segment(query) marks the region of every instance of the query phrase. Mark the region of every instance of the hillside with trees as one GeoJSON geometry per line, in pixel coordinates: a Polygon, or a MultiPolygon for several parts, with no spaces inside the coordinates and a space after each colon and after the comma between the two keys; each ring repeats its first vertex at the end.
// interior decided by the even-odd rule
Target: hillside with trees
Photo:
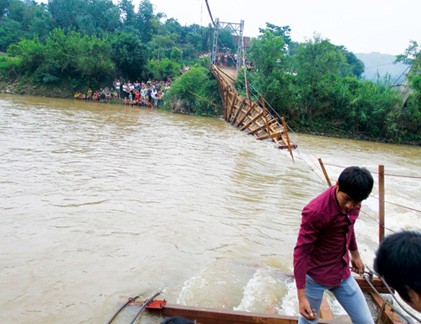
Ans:
{"type": "MultiPolygon", "coordinates": [[[[212,47],[213,31],[211,26],[181,26],[175,19],[166,17],[165,13],[155,13],[150,0],[142,0],[136,8],[131,0],[121,0],[117,5],[110,0],[50,0],[45,4],[29,0],[2,0],[0,4],[0,82],[12,92],[67,97],[71,97],[74,92],[111,85],[116,77],[128,80],[165,80],[169,78],[174,81],[168,95],[164,99],[164,108],[184,113],[214,116],[220,115],[222,111],[217,87],[208,68],[210,62],[208,53],[212,47]],[[181,75],[180,71],[185,65],[192,66],[189,72],[181,75]]],[[[398,62],[413,66],[407,76],[411,91],[404,93],[381,80],[374,82],[364,79],[364,63],[352,52],[317,35],[303,43],[294,42],[290,36],[291,28],[287,26],[276,26],[268,23],[257,38],[252,39],[246,53],[247,60],[251,65],[246,72],[240,71],[237,85],[238,91],[245,93],[245,81],[250,85],[252,99],[256,99],[263,95],[274,110],[281,115],[286,117],[291,127],[298,131],[337,136],[400,143],[421,144],[420,81],[420,53],[418,43],[412,42],[405,53],[398,57],[398,62]]],[[[236,52],[235,41],[229,31],[220,31],[220,47],[222,51],[236,52]]]]}

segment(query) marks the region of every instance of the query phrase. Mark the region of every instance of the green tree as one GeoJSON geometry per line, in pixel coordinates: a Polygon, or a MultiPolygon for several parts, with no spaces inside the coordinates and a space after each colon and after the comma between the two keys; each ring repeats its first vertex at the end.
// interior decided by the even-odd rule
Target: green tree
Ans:
{"type": "Polygon", "coordinates": [[[171,51],[170,58],[172,61],[180,63],[182,58],[182,52],[179,48],[174,46],[171,51]]]}
{"type": "Polygon", "coordinates": [[[259,28],[259,32],[262,34],[266,32],[267,31],[274,35],[275,36],[280,36],[284,40],[285,44],[290,45],[291,45],[292,41],[290,36],[291,30],[290,26],[277,26],[273,24],[266,22],[266,27],[265,29],[259,28]]]}
{"type": "Polygon", "coordinates": [[[148,75],[147,71],[145,69],[148,58],[148,53],[145,46],[141,41],[137,35],[125,32],[120,32],[109,37],[108,42],[110,43],[112,50],[112,58],[116,65],[117,70],[119,74],[131,80],[140,79],[146,79],[148,75]]]}
{"type": "Polygon", "coordinates": [[[123,24],[127,27],[132,26],[136,26],[136,16],[134,8],[134,6],[131,0],[121,0],[119,3],[119,8],[121,12],[121,19],[123,20],[123,24]]]}
{"type": "Polygon", "coordinates": [[[150,57],[153,57],[159,60],[162,58],[169,58],[170,56],[171,50],[175,45],[176,44],[174,40],[177,36],[174,34],[169,34],[165,35],[154,35],[151,40],[148,44],[148,48],[150,55],[150,57]]]}
{"type": "Polygon", "coordinates": [[[81,0],[70,0],[72,1],[64,0],[48,0],[48,9],[52,17],[53,22],[53,26],[57,28],[61,28],[65,30],[77,30],[78,26],[76,20],[76,18],[84,14],[87,10],[87,6],[85,1],[81,0]]]}
{"type": "Polygon", "coordinates": [[[250,59],[251,59],[257,68],[259,74],[262,78],[266,78],[275,70],[284,68],[286,66],[282,64],[285,59],[284,49],[285,43],[282,36],[277,36],[268,30],[267,29],[264,33],[257,38],[252,40],[250,46],[248,54],[250,59]]]}
{"type": "Polygon", "coordinates": [[[171,88],[164,97],[164,105],[173,111],[180,113],[193,114],[207,116],[222,115],[220,97],[218,91],[216,81],[211,75],[209,69],[201,67],[192,67],[189,71],[183,74],[182,76],[172,83],[171,88]]]}
{"type": "Polygon", "coordinates": [[[185,60],[192,60],[196,58],[205,52],[207,52],[211,46],[210,38],[211,36],[209,29],[195,24],[188,26],[181,26],[177,21],[171,20],[167,20],[164,26],[166,30],[170,31],[172,34],[178,36],[174,40],[177,47],[181,50],[183,55],[182,58],[185,60]]]}
{"type": "MultiPolygon", "coordinates": [[[[248,56],[252,61],[255,66],[255,72],[248,78],[251,82],[251,88],[257,90],[257,93],[254,93],[254,99],[259,99],[257,96],[263,95],[269,104],[279,113],[291,117],[291,111],[290,107],[294,106],[294,89],[295,77],[291,65],[291,59],[286,53],[286,45],[284,39],[278,32],[274,32],[275,27],[264,30],[263,34],[252,40],[248,52],[248,56]]],[[[244,80],[241,75],[240,80],[244,80]]]]}
{"type": "Polygon", "coordinates": [[[10,46],[8,52],[9,56],[15,56],[20,57],[23,73],[30,76],[34,82],[44,84],[54,84],[71,81],[76,85],[79,83],[86,83],[97,86],[106,79],[110,78],[115,72],[114,64],[111,60],[111,48],[107,43],[95,36],[82,36],[76,32],[71,32],[67,34],[61,29],[55,29],[49,35],[44,45],[38,40],[22,40],[18,43],[10,46]]]}
{"type": "Polygon", "coordinates": [[[6,0],[0,3],[0,9],[2,13],[0,20],[0,51],[5,51],[10,44],[18,42],[22,37],[29,38],[37,37],[44,39],[51,29],[50,18],[49,14],[44,4],[38,4],[34,1],[6,0]]]}
{"type": "Polygon", "coordinates": [[[176,34],[182,36],[183,32],[183,28],[178,21],[173,18],[171,18],[166,20],[162,27],[162,30],[166,30],[164,31],[171,34],[176,34]]]}
{"type": "Polygon", "coordinates": [[[8,47],[7,54],[11,57],[19,58],[21,61],[22,74],[23,73],[28,75],[33,73],[41,66],[45,59],[44,46],[38,39],[28,40],[23,39],[19,42],[8,47]]]}
{"type": "Polygon", "coordinates": [[[87,11],[84,18],[85,24],[88,24],[88,19],[92,19],[92,26],[89,32],[84,30],[84,24],[78,22],[78,26],[80,31],[89,35],[94,35],[101,36],[107,33],[113,33],[117,31],[121,28],[120,15],[121,14],[119,8],[114,4],[112,0],[92,0],[88,2],[87,11]]]}
{"type": "Polygon", "coordinates": [[[0,0],[0,17],[1,17],[0,19],[4,19],[3,18],[7,12],[7,9],[9,5],[9,0],[0,0]]]}
{"type": "Polygon", "coordinates": [[[82,0],[49,0],[48,5],[48,9],[52,17],[54,27],[62,28],[66,31],[79,31],[91,35],[95,34],[98,35],[109,32],[114,32],[120,25],[120,11],[117,6],[113,4],[112,0],[92,0],[88,1],[82,0]]]}
{"type": "Polygon", "coordinates": [[[159,22],[160,15],[156,16],[154,13],[152,3],[148,0],[140,0],[139,7],[137,15],[137,30],[139,31],[141,39],[145,43],[151,41],[154,35],[158,34],[158,30],[160,25],[160,20],[159,22]]]}
{"type": "Polygon", "coordinates": [[[322,121],[328,119],[333,112],[334,106],[331,100],[333,98],[332,93],[335,84],[340,77],[350,76],[348,65],[344,56],[340,50],[326,39],[322,39],[319,35],[315,35],[313,39],[311,39],[304,43],[299,45],[296,57],[296,66],[298,90],[298,95],[300,99],[299,113],[301,122],[305,124],[317,120],[322,121]]]}
{"type": "Polygon", "coordinates": [[[12,44],[18,42],[20,38],[21,38],[23,34],[21,30],[22,26],[22,24],[17,21],[11,19],[5,18],[1,20],[0,29],[0,50],[1,52],[5,52],[11,43],[12,44]]]}
{"type": "Polygon", "coordinates": [[[388,129],[387,117],[393,110],[399,100],[396,92],[386,85],[377,84],[370,81],[361,81],[353,77],[345,77],[347,78],[338,79],[332,92],[333,104],[334,109],[329,121],[330,125],[347,132],[355,137],[361,137],[384,140],[384,136],[388,129]],[[339,103],[336,98],[344,98],[339,103]]]}
{"type": "Polygon", "coordinates": [[[219,32],[218,42],[219,40],[219,47],[222,51],[229,52],[236,52],[237,45],[234,43],[234,39],[230,30],[226,29],[224,29],[219,32]]]}
{"type": "Polygon", "coordinates": [[[397,140],[408,139],[415,143],[421,144],[421,56],[420,47],[416,41],[410,41],[410,43],[404,54],[398,55],[396,61],[411,65],[410,71],[407,76],[409,87],[404,87],[401,95],[403,99],[407,98],[403,105],[397,105],[394,111],[389,117],[389,122],[391,126],[389,129],[390,136],[397,140]]]}
{"type": "Polygon", "coordinates": [[[18,57],[11,57],[7,55],[3,54],[0,54],[0,78],[3,80],[8,81],[12,80],[13,81],[18,77],[21,71],[21,59],[18,57]]]}
{"type": "Polygon", "coordinates": [[[149,60],[147,64],[147,69],[149,72],[149,78],[156,80],[166,80],[168,78],[174,79],[178,75],[181,68],[183,65],[167,58],[160,59],[162,60],[153,59],[149,60]]]}
{"type": "MultiPolygon", "coordinates": [[[[346,47],[342,46],[338,46],[342,53],[344,55],[353,75],[358,78],[361,78],[361,76],[364,72],[365,67],[363,62],[357,58],[355,54],[347,50],[346,47]]],[[[346,70],[344,74],[348,74],[346,72],[346,70]]]]}

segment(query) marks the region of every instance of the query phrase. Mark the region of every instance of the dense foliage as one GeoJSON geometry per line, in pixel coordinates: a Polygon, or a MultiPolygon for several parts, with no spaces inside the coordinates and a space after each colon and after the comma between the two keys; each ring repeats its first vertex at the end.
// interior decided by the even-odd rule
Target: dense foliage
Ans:
{"type": "Polygon", "coordinates": [[[217,85],[215,79],[211,78],[211,73],[209,69],[201,66],[194,66],[186,73],[185,73],[173,83],[170,90],[166,95],[165,105],[174,112],[188,114],[195,114],[205,116],[213,116],[222,114],[221,103],[217,85]]]}
{"type": "Polygon", "coordinates": [[[412,143],[421,144],[421,88],[420,52],[417,42],[412,42],[406,53],[397,59],[413,66],[408,76],[409,84],[400,91],[385,83],[361,80],[364,64],[342,46],[336,46],[317,35],[301,44],[292,43],[288,36],[289,26],[276,29],[268,23],[268,28],[261,30],[261,35],[252,41],[247,56],[252,59],[255,66],[237,80],[238,87],[244,91],[245,77],[251,85],[251,97],[256,100],[263,95],[272,108],[279,114],[287,117],[288,122],[298,130],[357,138],[402,143],[412,143]]]}
{"type": "MultiPolygon", "coordinates": [[[[116,77],[128,80],[174,80],[171,90],[164,98],[164,106],[176,112],[206,115],[221,115],[221,106],[216,84],[208,70],[209,57],[205,55],[206,61],[197,59],[212,48],[213,28],[196,25],[182,26],[172,18],[167,19],[164,13],[155,13],[150,0],[141,0],[136,9],[132,0],[120,0],[117,5],[111,0],[48,0],[47,5],[33,0],[0,0],[0,81],[39,87],[67,89],[67,94],[85,89],[109,86],[116,77]],[[191,67],[189,73],[180,73],[187,65],[191,67]]],[[[398,89],[391,87],[387,83],[366,81],[360,78],[364,71],[364,64],[343,46],[337,46],[317,35],[303,43],[294,42],[290,36],[291,28],[267,23],[266,28],[260,30],[261,34],[252,40],[246,54],[247,60],[252,63],[238,78],[237,87],[245,96],[245,83],[247,78],[249,94],[255,101],[263,95],[269,106],[280,115],[285,116],[290,125],[296,130],[401,143],[421,143],[421,58],[418,43],[412,42],[405,53],[399,56],[396,60],[412,65],[407,84],[398,89]]],[[[219,48],[234,53],[237,44],[228,29],[219,32],[219,48]]]]}
{"type": "Polygon", "coordinates": [[[131,0],[123,0],[116,4],[109,0],[49,0],[47,4],[42,4],[29,0],[1,0],[0,5],[0,52],[8,54],[0,57],[0,76],[9,79],[24,78],[26,82],[31,82],[38,85],[71,87],[70,92],[89,87],[96,88],[111,84],[114,78],[120,77],[126,80],[141,80],[174,78],[178,76],[182,67],[192,59],[207,51],[211,36],[209,28],[196,25],[182,27],[175,19],[163,19],[165,15],[161,13],[154,13],[152,5],[149,0],[142,0],[136,10],[131,0]]]}

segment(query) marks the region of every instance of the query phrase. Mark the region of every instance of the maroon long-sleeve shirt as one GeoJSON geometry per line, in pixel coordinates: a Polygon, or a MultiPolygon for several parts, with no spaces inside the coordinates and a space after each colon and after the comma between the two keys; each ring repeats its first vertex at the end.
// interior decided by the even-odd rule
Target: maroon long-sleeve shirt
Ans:
{"type": "Polygon", "coordinates": [[[305,288],[305,278],[306,274],[310,275],[315,281],[321,285],[328,286],[339,286],[342,279],[347,279],[350,275],[348,250],[353,251],[358,249],[354,232],[354,224],[359,215],[360,205],[356,207],[347,214],[339,208],[335,192],[337,186],[333,186],[312,200],[302,211],[302,220],[296,245],[294,251],[294,273],[297,289],[305,288]]]}

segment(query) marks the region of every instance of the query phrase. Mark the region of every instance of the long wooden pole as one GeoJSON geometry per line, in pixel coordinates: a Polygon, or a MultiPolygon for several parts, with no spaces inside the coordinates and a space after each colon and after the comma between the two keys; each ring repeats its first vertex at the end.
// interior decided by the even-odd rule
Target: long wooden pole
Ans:
{"type": "Polygon", "coordinates": [[[379,243],[383,240],[385,232],[385,198],[384,177],[384,165],[379,165],[378,169],[379,179],[378,178],[379,184],[379,236],[379,243]]]}
{"type": "Polygon", "coordinates": [[[250,102],[251,102],[250,95],[249,86],[247,76],[247,68],[245,59],[244,50],[243,53],[242,58],[243,68],[245,84],[246,96],[249,101],[250,102]]]}
{"type": "Polygon", "coordinates": [[[324,175],[328,185],[330,187],[332,186],[331,181],[328,175],[321,158],[318,159],[318,160],[324,175]]]}
{"type": "Polygon", "coordinates": [[[291,157],[294,163],[294,158],[291,145],[289,138],[286,122],[284,117],[281,118],[283,129],[287,142],[288,149],[291,157]]]}
{"type": "Polygon", "coordinates": [[[270,139],[271,133],[270,135],[270,130],[267,117],[267,112],[265,104],[265,101],[263,96],[260,96],[260,98],[263,108],[263,118],[265,122],[265,125],[266,131],[270,139]]]}

